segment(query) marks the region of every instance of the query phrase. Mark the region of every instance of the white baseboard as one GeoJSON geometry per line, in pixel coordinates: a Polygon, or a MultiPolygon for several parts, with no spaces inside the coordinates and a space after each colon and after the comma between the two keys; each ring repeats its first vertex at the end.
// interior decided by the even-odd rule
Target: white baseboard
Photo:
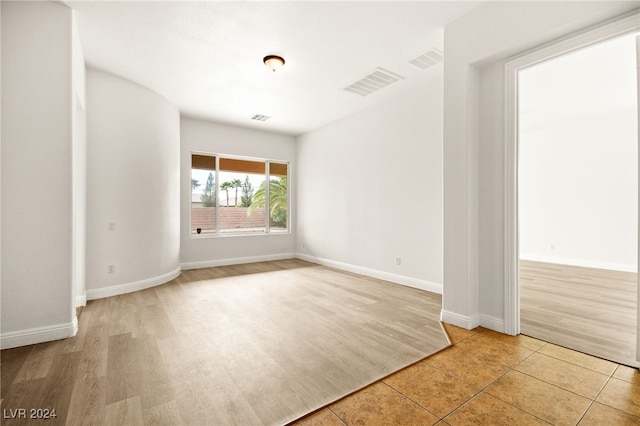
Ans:
{"type": "Polygon", "coordinates": [[[482,314],[469,317],[452,312],[444,310],[441,311],[440,319],[442,322],[451,324],[469,330],[473,329],[479,326],[502,333],[504,333],[504,323],[503,319],[487,315],[482,314]]]}
{"type": "Polygon", "coordinates": [[[91,300],[104,298],[128,293],[149,288],[152,287],[163,284],[175,278],[180,275],[181,268],[179,267],[171,271],[162,275],[138,281],[97,289],[90,289],[86,291],[86,299],[91,300]]]}
{"type": "Polygon", "coordinates": [[[180,268],[183,270],[197,269],[204,268],[242,264],[260,262],[277,260],[292,259],[297,256],[293,253],[281,253],[279,254],[253,256],[238,258],[231,258],[182,263],[180,268]]]}
{"type": "MultiPolygon", "coordinates": [[[[163,284],[179,276],[181,270],[197,269],[202,268],[248,263],[296,258],[294,253],[284,253],[282,254],[257,256],[238,258],[234,258],[184,263],[174,270],[162,275],[134,282],[96,289],[88,290],[86,292],[85,300],[91,300],[104,298],[128,293],[149,288],[163,284]]],[[[82,301],[77,298],[76,303],[78,304],[82,301]]]]}
{"type": "Polygon", "coordinates": [[[87,299],[86,294],[85,295],[79,296],[76,297],[75,306],[76,307],[82,307],[86,306],[87,299]]]}
{"type": "Polygon", "coordinates": [[[565,265],[585,267],[601,269],[636,273],[638,268],[636,264],[622,264],[606,262],[591,261],[579,259],[574,259],[557,257],[532,254],[520,254],[520,259],[524,260],[565,265]]]}
{"type": "Polygon", "coordinates": [[[299,253],[297,253],[296,257],[303,260],[322,265],[379,279],[434,293],[442,294],[442,284],[434,283],[427,281],[405,276],[372,269],[350,264],[335,261],[299,253]]]}
{"type": "Polygon", "coordinates": [[[440,320],[442,322],[454,325],[468,330],[472,330],[480,325],[480,315],[475,315],[470,317],[462,315],[442,309],[441,311],[440,320]]]}
{"type": "Polygon", "coordinates": [[[0,349],[6,349],[40,343],[67,338],[75,336],[78,330],[78,321],[75,315],[71,323],[53,325],[28,329],[5,333],[0,336],[0,349]]]}
{"type": "Polygon", "coordinates": [[[503,319],[491,316],[481,314],[479,320],[481,326],[488,329],[502,333],[504,333],[505,328],[503,319]]]}

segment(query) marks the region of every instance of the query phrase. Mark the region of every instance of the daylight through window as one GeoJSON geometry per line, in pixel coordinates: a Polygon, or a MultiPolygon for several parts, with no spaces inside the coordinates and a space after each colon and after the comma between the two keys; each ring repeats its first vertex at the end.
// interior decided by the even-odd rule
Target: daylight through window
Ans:
{"type": "Polygon", "coordinates": [[[229,158],[214,155],[192,154],[191,234],[195,236],[240,235],[252,234],[279,233],[288,231],[289,198],[288,193],[288,163],[266,160],[229,158]]]}

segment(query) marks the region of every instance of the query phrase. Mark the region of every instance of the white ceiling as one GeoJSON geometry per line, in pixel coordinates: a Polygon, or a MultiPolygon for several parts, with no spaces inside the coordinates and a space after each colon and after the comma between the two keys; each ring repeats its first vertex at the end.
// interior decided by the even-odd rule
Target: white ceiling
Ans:
{"type": "Polygon", "coordinates": [[[428,79],[441,77],[442,63],[423,71],[407,62],[435,47],[442,50],[443,26],[477,6],[480,2],[437,1],[391,2],[306,2],[296,1],[274,2],[171,2],[67,1],[76,13],[81,42],[87,65],[113,73],[142,85],[167,98],[186,115],[271,131],[295,135],[306,132],[373,105],[420,84],[428,79]],[[402,75],[404,79],[365,97],[341,90],[377,67],[402,75]],[[270,53],[285,57],[286,66],[274,74],[263,65],[262,58],[270,53]],[[265,122],[250,120],[256,113],[273,117],[265,122]]]}

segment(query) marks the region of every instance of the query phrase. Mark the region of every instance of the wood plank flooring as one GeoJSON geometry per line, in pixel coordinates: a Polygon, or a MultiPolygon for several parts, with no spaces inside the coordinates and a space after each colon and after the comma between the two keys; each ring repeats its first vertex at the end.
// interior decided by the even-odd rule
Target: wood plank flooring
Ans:
{"type": "MultiPolygon", "coordinates": [[[[1,351],[1,406],[4,412],[21,408],[55,409],[57,417],[46,424],[92,425],[117,424],[215,424],[234,425],[284,424],[315,410],[448,346],[448,341],[438,321],[442,298],[438,295],[297,260],[279,261],[187,271],[170,283],[138,292],[89,302],[80,315],[78,335],[74,338],[1,351]]],[[[21,419],[4,418],[2,424],[29,424],[21,419]]]]}
{"type": "Polygon", "coordinates": [[[543,340],[620,363],[637,367],[636,350],[637,274],[633,273],[545,263],[520,260],[521,333],[543,340]]]}

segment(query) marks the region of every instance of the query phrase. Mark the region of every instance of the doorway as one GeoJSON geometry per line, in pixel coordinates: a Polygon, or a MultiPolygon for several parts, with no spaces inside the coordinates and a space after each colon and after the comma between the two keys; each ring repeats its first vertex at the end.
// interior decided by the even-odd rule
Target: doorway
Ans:
{"type": "Polygon", "coordinates": [[[637,314],[638,288],[637,278],[638,214],[637,68],[635,54],[638,13],[561,41],[507,63],[507,130],[505,165],[507,173],[506,231],[507,257],[505,289],[505,331],[511,334],[525,333],[550,342],[633,366],[640,365],[636,344],[640,321],[637,314]],[[624,75],[616,74],[621,67],[607,67],[616,61],[624,62],[624,75]],[[618,87],[623,81],[632,86],[618,87]]]}
{"type": "Polygon", "coordinates": [[[519,152],[518,177],[521,333],[629,365],[635,361],[638,215],[637,130],[635,36],[631,35],[600,43],[520,71],[518,78],[518,140],[519,152]]]}

